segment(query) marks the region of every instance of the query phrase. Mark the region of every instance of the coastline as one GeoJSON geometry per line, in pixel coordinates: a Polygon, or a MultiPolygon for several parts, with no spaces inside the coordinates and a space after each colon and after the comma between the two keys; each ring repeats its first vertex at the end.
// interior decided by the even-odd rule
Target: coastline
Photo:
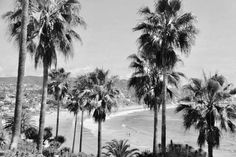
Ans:
{"type": "MultiPolygon", "coordinates": [[[[150,111],[150,109],[145,107],[144,105],[140,105],[136,105],[126,106],[122,106],[107,116],[106,120],[103,124],[103,137],[102,142],[103,144],[112,138],[116,137],[117,138],[129,138],[127,135],[127,129],[130,130],[129,126],[114,124],[118,128],[126,130],[124,134],[120,136],[116,136],[117,132],[113,132],[116,130],[109,126],[110,121],[118,119],[122,119],[130,115],[137,113],[141,113],[146,111],[150,111]]],[[[97,123],[95,123],[94,119],[86,113],[84,115],[83,146],[84,147],[83,152],[90,154],[91,153],[96,153],[97,137],[97,123]]],[[[66,142],[64,143],[62,147],[71,147],[72,143],[74,127],[74,114],[67,111],[67,110],[64,109],[60,111],[59,136],[60,134],[66,138],[66,142]]],[[[46,113],[45,123],[45,127],[52,127],[53,129],[53,135],[55,135],[56,127],[56,111],[50,111],[46,113]]],[[[75,151],[78,151],[79,143],[80,128],[80,124],[81,114],[79,114],[78,117],[78,121],[76,139],[76,144],[75,151]]],[[[34,121],[35,119],[36,125],[38,125],[39,119],[39,115],[34,115],[33,117],[34,121]]],[[[167,109],[175,108],[177,106],[175,105],[168,105],[167,109]]],[[[132,138],[136,138],[135,134],[132,134],[132,138]]],[[[134,147],[138,147],[138,142],[137,145],[131,145],[134,147]]]]}

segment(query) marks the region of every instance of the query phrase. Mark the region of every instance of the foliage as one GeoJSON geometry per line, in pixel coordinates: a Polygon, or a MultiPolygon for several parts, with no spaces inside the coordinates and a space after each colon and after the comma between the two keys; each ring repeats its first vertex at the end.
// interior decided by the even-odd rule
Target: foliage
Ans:
{"type": "Polygon", "coordinates": [[[104,154],[103,155],[107,156],[120,157],[133,157],[138,155],[139,153],[138,154],[138,149],[130,149],[130,145],[128,144],[128,140],[120,140],[118,141],[114,139],[114,140],[110,141],[112,142],[107,142],[105,146],[102,148],[106,151],[102,153],[104,154]]]}
{"type": "Polygon", "coordinates": [[[143,16],[143,20],[134,28],[134,31],[139,31],[142,33],[138,39],[139,49],[140,53],[144,54],[150,59],[147,59],[158,67],[162,67],[164,66],[169,69],[173,68],[179,59],[174,49],[177,48],[182,52],[186,54],[189,52],[190,48],[194,41],[197,31],[194,25],[195,17],[190,13],[186,13],[182,14],[180,10],[182,5],[180,0],[157,0],[154,5],[154,12],[148,7],[140,8],[139,13],[143,16]]]}
{"type": "Polygon", "coordinates": [[[218,147],[220,144],[221,130],[235,132],[236,127],[233,120],[236,119],[236,110],[235,106],[232,102],[231,98],[235,94],[235,89],[232,88],[232,84],[227,83],[226,79],[221,75],[216,74],[208,78],[204,75],[204,79],[193,78],[190,83],[184,86],[184,90],[187,90],[189,94],[181,99],[179,105],[176,110],[178,112],[183,111],[183,123],[186,129],[188,129],[193,126],[199,131],[198,142],[197,140],[198,145],[203,146],[207,141],[208,145],[208,148],[212,149],[212,147],[218,147]]]}
{"type": "Polygon", "coordinates": [[[56,100],[60,100],[61,101],[66,95],[68,91],[68,78],[70,73],[65,72],[64,68],[61,68],[57,69],[51,70],[50,74],[49,72],[50,81],[48,85],[48,93],[54,95],[54,97],[56,100]]]}
{"type": "Polygon", "coordinates": [[[66,140],[67,139],[63,136],[59,135],[52,140],[58,142],[61,144],[63,144],[66,140]]]}
{"type": "Polygon", "coordinates": [[[26,139],[30,139],[34,141],[35,142],[37,142],[38,136],[38,129],[34,128],[35,127],[31,127],[27,129],[26,128],[25,135],[26,139]]]}
{"type": "Polygon", "coordinates": [[[91,100],[90,96],[92,88],[92,83],[88,75],[80,75],[82,76],[78,76],[74,82],[74,83],[70,90],[70,94],[68,103],[67,108],[69,111],[74,113],[75,114],[79,112],[80,111],[89,110],[91,106],[91,100]]]}
{"type": "MultiPolygon", "coordinates": [[[[81,40],[79,35],[73,28],[80,25],[85,26],[85,23],[79,13],[81,7],[79,2],[76,0],[67,0],[63,1],[59,0],[51,1],[53,0],[45,1],[31,0],[29,7],[29,22],[27,31],[28,51],[32,52],[35,58],[35,67],[42,61],[46,63],[50,66],[52,64],[57,64],[57,58],[56,49],[62,52],[67,57],[72,50],[72,40],[73,38],[81,40]]],[[[9,21],[9,30],[12,37],[17,41],[19,40],[20,31],[21,25],[21,16],[22,12],[21,8],[22,2],[17,0],[15,11],[9,11],[2,17],[9,21]]]]}
{"type": "MultiPolygon", "coordinates": [[[[129,60],[130,58],[132,60],[130,66],[134,71],[131,77],[128,82],[128,86],[129,88],[133,87],[135,91],[135,94],[139,101],[143,100],[146,105],[152,109],[153,109],[155,105],[156,105],[160,106],[161,102],[161,97],[163,86],[163,79],[162,81],[163,76],[160,68],[156,67],[156,65],[149,61],[149,60],[148,56],[144,56],[147,54],[134,54],[129,56],[129,60]]],[[[185,77],[184,73],[172,71],[167,76],[167,80],[168,86],[167,90],[169,98],[172,98],[175,93],[172,89],[174,88],[178,88],[179,83],[181,77],[185,77]]]]}
{"type": "MultiPolygon", "coordinates": [[[[171,141],[167,148],[167,152],[166,153],[167,157],[186,157],[184,156],[189,157],[206,157],[206,152],[202,151],[204,150],[198,149],[200,150],[195,150],[190,146],[186,144],[187,145],[178,144],[174,144],[171,139],[171,141]]],[[[153,153],[147,150],[142,152],[137,156],[140,157],[162,157],[162,153],[161,155],[160,149],[156,156],[153,155],[153,153]]]]}
{"type": "MultiPolygon", "coordinates": [[[[35,120],[32,119],[32,115],[28,113],[24,112],[22,113],[21,122],[21,133],[23,134],[25,133],[27,129],[31,128],[35,128],[35,129],[37,128],[35,124],[35,120]]],[[[4,129],[11,132],[13,128],[14,124],[14,117],[12,116],[8,116],[6,119],[6,121],[4,125],[4,129]]]]}
{"type": "Polygon", "coordinates": [[[96,122],[103,121],[105,121],[107,112],[108,113],[111,112],[111,111],[114,106],[115,108],[117,104],[116,100],[116,97],[119,93],[118,88],[117,90],[114,86],[114,82],[116,81],[116,77],[114,76],[109,78],[108,75],[109,75],[109,71],[105,71],[102,69],[98,69],[98,67],[95,71],[89,74],[89,77],[92,82],[92,90],[90,94],[90,97],[92,100],[90,112],[93,111],[93,117],[96,122]]]}
{"type": "Polygon", "coordinates": [[[26,142],[28,141],[21,140],[18,145],[18,146],[17,150],[10,150],[5,152],[5,156],[8,157],[16,157],[20,156],[25,157],[43,157],[43,156],[38,154],[38,152],[36,148],[36,144],[31,142],[26,142]]]}
{"type": "Polygon", "coordinates": [[[44,141],[49,140],[50,140],[53,135],[52,132],[52,127],[45,127],[44,130],[44,139],[43,137],[44,141]]]}
{"type": "Polygon", "coordinates": [[[10,142],[10,138],[7,132],[3,131],[0,131],[0,150],[5,150],[8,146],[10,142]]]}

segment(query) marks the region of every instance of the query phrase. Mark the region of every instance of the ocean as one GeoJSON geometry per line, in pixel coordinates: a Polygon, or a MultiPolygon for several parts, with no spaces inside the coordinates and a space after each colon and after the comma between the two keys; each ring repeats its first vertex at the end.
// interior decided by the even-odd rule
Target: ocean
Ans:
{"type": "MultiPolygon", "coordinates": [[[[137,148],[142,151],[147,150],[152,150],[153,124],[153,112],[148,110],[142,109],[135,109],[133,110],[123,111],[115,113],[110,116],[108,116],[106,121],[102,125],[102,143],[104,144],[109,141],[113,139],[128,139],[131,148],[137,148]]],[[[167,109],[167,145],[172,139],[174,143],[187,144],[192,146],[196,149],[198,149],[197,142],[198,133],[195,129],[186,130],[183,126],[182,115],[175,113],[174,109],[167,109]]],[[[84,123],[83,141],[83,145],[82,149],[84,153],[91,154],[96,154],[97,150],[97,124],[91,118],[87,118],[84,123]]],[[[214,157],[231,157],[236,156],[236,139],[235,134],[233,134],[222,132],[221,139],[221,144],[219,148],[214,150],[214,157]]],[[[61,116],[59,134],[65,136],[67,140],[63,146],[71,147],[72,143],[73,132],[74,122],[74,116],[66,112],[62,112],[61,116]]],[[[55,117],[54,113],[46,118],[46,126],[56,125],[54,120],[56,116],[55,117]]],[[[161,118],[159,114],[158,119],[158,143],[160,143],[161,135],[161,118]]],[[[75,150],[77,152],[79,148],[79,142],[80,126],[78,126],[77,131],[76,143],[75,150]]],[[[203,149],[207,152],[207,144],[203,149]]]]}

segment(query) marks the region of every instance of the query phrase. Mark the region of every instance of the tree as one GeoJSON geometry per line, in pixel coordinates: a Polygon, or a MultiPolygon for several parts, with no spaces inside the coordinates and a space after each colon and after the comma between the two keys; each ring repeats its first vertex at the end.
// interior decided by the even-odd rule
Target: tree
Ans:
{"type": "Polygon", "coordinates": [[[75,121],[74,134],[72,148],[72,152],[74,152],[74,148],[76,135],[77,117],[79,111],[81,111],[81,116],[80,135],[79,152],[82,152],[82,147],[83,129],[83,123],[84,111],[85,111],[91,107],[90,101],[90,97],[92,85],[90,79],[89,81],[88,75],[80,75],[82,76],[78,76],[75,81],[70,93],[70,99],[69,103],[67,107],[69,111],[74,113],[75,117],[75,121]]]}
{"type": "Polygon", "coordinates": [[[187,13],[181,14],[182,11],[180,11],[182,5],[180,0],[158,0],[154,5],[154,9],[153,13],[148,7],[141,8],[139,12],[144,17],[142,22],[137,25],[134,29],[134,31],[141,31],[142,33],[138,40],[139,44],[139,48],[145,50],[146,52],[155,51],[156,65],[162,69],[163,77],[163,87],[162,92],[163,96],[162,101],[162,137],[161,139],[163,156],[166,157],[166,96],[167,92],[166,83],[167,75],[172,69],[175,64],[177,58],[177,54],[175,50],[178,49],[184,54],[188,54],[188,53],[195,38],[197,31],[193,24],[195,17],[191,13],[187,13]]]}
{"type": "Polygon", "coordinates": [[[123,157],[133,157],[138,155],[139,153],[138,154],[138,149],[130,149],[130,145],[128,144],[128,140],[120,140],[118,141],[114,139],[110,142],[107,142],[105,146],[102,148],[106,150],[106,152],[102,153],[106,156],[123,157]]]}
{"type": "Polygon", "coordinates": [[[81,40],[79,34],[74,31],[73,28],[79,25],[84,25],[83,19],[79,16],[80,4],[77,0],[67,0],[63,1],[57,0],[54,1],[51,0],[39,1],[34,5],[36,12],[40,14],[39,19],[33,18],[30,22],[30,27],[31,25],[35,28],[31,31],[30,35],[32,38],[29,43],[28,48],[32,53],[35,59],[35,67],[38,67],[39,63],[43,63],[43,85],[41,107],[40,111],[39,130],[39,138],[37,148],[40,153],[42,152],[43,139],[45,118],[46,102],[47,97],[48,75],[48,69],[53,65],[57,66],[57,51],[61,52],[66,58],[72,55],[72,38],[76,39],[81,40]],[[37,42],[35,37],[38,37],[39,41],[37,42]]]}
{"type": "MultiPolygon", "coordinates": [[[[22,3],[21,7],[18,7],[19,11],[21,12],[21,16],[17,17],[19,18],[17,19],[22,21],[22,25],[19,28],[20,30],[18,38],[19,44],[19,50],[18,69],[17,81],[16,94],[15,108],[14,115],[14,123],[11,141],[10,145],[10,149],[16,149],[18,144],[18,140],[20,135],[21,123],[22,107],[23,87],[23,82],[25,70],[25,65],[27,46],[27,30],[28,18],[28,14],[29,0],[23,0],[22,3]]],[[[15,18],[13,12],[9,12],[2,17],[7,18],[8,18],[10,22],[10,24],[14,19],[15,18]]]]}
{"type": "Polygon", "coordinates": [[[110,78],[108,77],[109,73],[109,71],[105,71],[102,69],[95,69],[95,71],[89,74],[89,78],[90,78],[93,84],[92,94],[90,96],[92,100],[92,106],[89,113],[93,112],[92,115],[93,119],[98,123],[98,148],[97,157],[101,157],[101,138],[102,124],[106,119],[106,115],[111,112],[112,108],[117,106],[116,100],[115,99],[119,92],[114,86],[114,82],[116,79],[116,77],[112,77],[110,78]]]}
{"type": "MultiPolygon", "coordinates": [[[[130,66],[134,71],[131,77],[128,82],[128,87],[130,88],[134,88],[136,97],[141,101],[142,100],[149,108],[154,110],[154,123],[153,144],[153,154],[156,155],[157,153],[157,130],[158,116],[157,116],[161,103],[162,99],[161,98],[161,92],[163,87],[161,71],[152,61],[153,60],[154,62],[155,58],[149,59],[145,52],[141,51],[137,54],[138,55],[134,54],[128,57],[132,60],[130,66]]],[[[184,77],[184,73],[176,72],[172,71],[167,77],[169,88],[167,88],[169,98],[172,98],[174,92],[170,89],[175,87],[178,88],[179,81],[181,76],[184,77]]],[[[150,51],[148,55],[150,55],[151,51],[150,51]]]]}
{"type": "Polygon", "coordinates": [[[220,142],[221,130],[229,131],[234,132],[236,127],[232,120],[236,118],[236,109],[232,102],[232,95],[236,94],[236,89],[232,89],[232,85],[227,83],[225,79],[222,75],[215,74],[214,76],[207,78],[204,74],[204,78],[203,80],[195,78],[191,79],[191,82],[184,87],[184,89],[188,94],[180,100],[180,104],[178,106],[176,110],[178,112],[183,111],[183,123],[185,128],[190,129],[193,125],[199,132],[197,142],[199,146],[203,146],[207,141],[208,147],[208,157],[213,157],[213,148],[219,146],[220,142]]]}
{"type": "MultiPolygon", "coordinates": [[[[39,130],[39,138],[38,142],[37,147],[40,153],[42,153],[43,137],[45,119],[46,101],[47,96],[48,76],[48,69],[53,65],[57,66],[57,51],[61,52],[67,58],[72,55],[72,48],[73,38],[77,39],[81,41],[80,35],[73,29],[80,25],[85,26],[85,22],[83,20],[79,15],[80,7],[81,9],[80,3],[76,0],[63,0],[65,1],[57,0],[30,0],[29,9],[29,21],[27,29],[28,30],[27,35],[27,48],[29,52],[31,52],[34,57],[35,61],[35,68],[41,63],[43,64],[43,85],[41,107],[40,111],[39,130]]],[[[19,29],[22,23],[18,16],[21,16],[21,9],[16,9],[16,12],[8,12],[4,17],[10,17],[11,21],[13,21],[11,25],[11,34],[15,39],[19,39],[19,29]]],[[[22,1],[19,1],[20,5],[22,5],[22,1]]]]}
{"type": "Polygon", "coordinates": [[[67,95],[68,89],[68,78],[70,73],[66,72],[65,72],[64,68],[61,68],[56,70],[57,69],[52,70],[49,74],[50,79],[50,83],[48,85],[48,93],[54,95],[54,97],[57,103],[57,113],[56,130],[56,138],[58,135],[59,126],[59,122],[60,106],[61,102],[66,95],[67,95]]]}

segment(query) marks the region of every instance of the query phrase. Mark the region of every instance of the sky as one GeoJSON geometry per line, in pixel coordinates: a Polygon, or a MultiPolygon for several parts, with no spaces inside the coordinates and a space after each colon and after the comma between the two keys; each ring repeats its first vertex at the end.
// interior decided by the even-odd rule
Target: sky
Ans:
{"type": "MultiPolygon", "coordinates": [[[[139,33],[131,31],[132,29],[142,18],[136,13],[140,7],[147,6],[152,7],[154,0],[80,0],[82,6],[81,15],[85,20],[88,28],[77,31],[82,36],[83,44],[76,42],[74,44],[74,58],[66,60],[59,56],[58,67],[62,67],[71,72],[73,76],[91,71],[97,67],[110,70],[112,75],[118,75],[122,78],[128,79],[132,71],[129,68],[130,61],[126,58],[132,54],[137,52],[137,45],[136,41],[138,37],[139,33]]],[[[236,17],[236,0],[183,0],[183,12],[191,12],[197,17],[197,21],[196,25],[199,30],[196,40],[189,56],[182,56],[184,64],[177,67],[177,71],[184,72],[188,78],[195,77],[201,78],[203,69],[208,74],[213,74],[216,72],[225,75],[228,80],[236,85],[236,17]]],[[[7,29],[7,22],[1,18],[0,23],[0,76],[17,76],[18,50],[15,43],[10,41],[7,29]]],[[[26,63],[26,70],[25,75],[33,75],[42,76],[42,68],[34,69],[33,59],[28,55],[26,63]]],[[[14,0],[0,0],[0,15],[13,8],[13,4],[14,0]]]]}

